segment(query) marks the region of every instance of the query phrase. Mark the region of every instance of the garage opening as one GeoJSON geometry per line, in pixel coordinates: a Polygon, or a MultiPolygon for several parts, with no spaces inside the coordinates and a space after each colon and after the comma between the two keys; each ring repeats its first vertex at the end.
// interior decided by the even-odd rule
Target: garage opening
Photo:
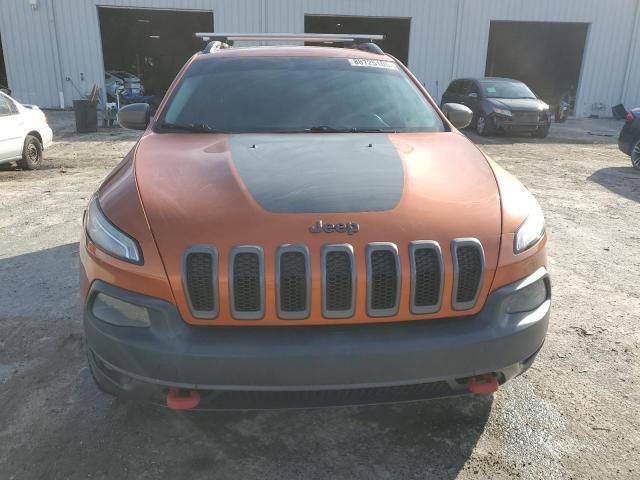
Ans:
{"type": "Polygon", "coordinates": [[[8,81],[7,74],[4,57],[3,50],[2,39],[2,35],[0,32],[0,88],[8,87],[8,81]]]}
{"type": "Polygon", "coordinates": [[[342,33],[363,34],[384,34],[385,40],[376,43],[386,52],[394,56],[406,65],[408,62],[410,27],[411,18],[384,17],[342,16],[314,15],[305,15],[305,33],[317,33],[338,34],[342,33]]]}
{"type": "Polygon", "coordinates": [[[199,31],[213,31],[213,13],[209,11],[198,11],[142,9],[98,7],[105,73],[105,87],[109,102],[115,98],[115,91],[119,85],[129,90],[129,93],[153,96],[159,101],[182,66],[195,52],[203,48],[203,43],[193,35],[199,31]]]}
{"type": "Polygon", "coordinates": [[[536,22],[491,21],[486,67],[486,75],[513,78],[523,81],[538,95],[551,105],[557,104],[565,95],[569,95],[573,106],[579,81],[589,24],[581,23],[536,22]]]}

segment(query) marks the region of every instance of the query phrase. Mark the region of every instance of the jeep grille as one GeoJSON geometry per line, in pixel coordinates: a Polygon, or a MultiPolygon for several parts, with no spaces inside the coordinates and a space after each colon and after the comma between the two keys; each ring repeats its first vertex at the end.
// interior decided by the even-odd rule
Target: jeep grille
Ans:
{"type": "Polygon", "coordinates": [[[322,254],[322,277],[323,315],[328,318],[344,318],[352,316],[355,309],[355,269],[353,248],[349,244],[325,245],[322,254]]]}
{"type": "Polygon", "coordinates": [[[254,320],[262,318],[264,313],[264,278],[263,253],[261,247],[249,246],[242,246],[233,248],[230,258],[229,283],[230,287],[231,311],[234,318],[239,319],[254,320]]]}
{"type": "Polygon", "coordinates": [[[192,246],[185,252],[183,277],[189,305],[192,313],[196,318],[207,319],[211,319],[216,317],[218,312],[218,291],[217,252],[214,248],[206,246],[192,246]]]}
{"type": "Polygon", "coordinates": [[[482,247],[476,239],[459,239],[452,242],[453,249],[454,271],[454,297],[453,305],[456,310],[464,310],[472,308],[476,303],[482,281],[484,266],[484,255],[482,247]]]}
{"type": "Polygon", "coordinates": [[[278,317],[285,319],[305,319],[309,314],[311,284],[310,283],[310,271],[308,249],[303,245],[285,245],[278,249],[276,262],[278,317]]]}
{"type": "MultiPolygon", "coordinates": [[[[435,313],[441,310],[445,281],[445,259],[439,244],[434,241],[412,241],[408,247],[410,270],[404,280],[400,261],[402,254],[397,245],[385,242],[369,243],[363,253],[366,261],[366,292],[366,315],[370,317],[393,317],[399,313],[404,285],[411,289],[408,295],[410,312],[416,315],[435,313]]],[[[271,274],[275,280],[275,315],[282,320],[302,320],[310,317],[312,284],[312,256],[305,245],[281,245],[275,253],[275,272],[271,274]]],[[[265,288],[264,251],[259,246],[236,246],[229,252],[228,265],[229,308],[232,318],[239,320],[261,320],[265,314],[265,288]]],[[[357,254],[351,244],[327,244],[320,251],[320,294],[322,315],[329,319],[349,318],[355,315],[357,292],[355,259],[357,254]]],[[[219,314],[218,267],[218,253],[214,246],[191,246],[185,252],[183,263],[183,286],[192,315],[201,319],[215,319],[219,314]]],[[[484,251],[478,239],[464,238],[451,242],[451,263],[453,267],[451,300],[454,310],[468,310],[475,307],[482,287],[485,265],[484,251]]]]}

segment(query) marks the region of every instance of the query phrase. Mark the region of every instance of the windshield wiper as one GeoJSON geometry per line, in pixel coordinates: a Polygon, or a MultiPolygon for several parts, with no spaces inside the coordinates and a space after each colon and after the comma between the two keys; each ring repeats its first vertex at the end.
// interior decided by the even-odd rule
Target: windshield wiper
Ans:
{"type": "Polygon", "coordinates": [[[176,130],[189,132],[196,133],[226,133],[225,131],[213,128],[208,125],[204,123],[178,124],[166,122],[160,125],[160,129],[176,130]]]}
{"type": "Polygon", "coordinates": [[[319,126],[314,126],[303,130],[307,133],[397,133],[397,131],[393,129],[367,128],[337,128],[324,125],[319,126]]]}
{"type": "Polygon", "coordinates": [[[386,128],[353,128],[348,130],[350,131],[348,132],[355,133],[398,133],[398,131],[394,129],[386,128]]]}
{"type": "Polygon", "coordinates": [[[347,129],[340,129],[332,127],[325,125],[321,125],[319,126],[313,126],[304,130],[305,132],[310,133],[347,133],[351,130],[347,129]]]}

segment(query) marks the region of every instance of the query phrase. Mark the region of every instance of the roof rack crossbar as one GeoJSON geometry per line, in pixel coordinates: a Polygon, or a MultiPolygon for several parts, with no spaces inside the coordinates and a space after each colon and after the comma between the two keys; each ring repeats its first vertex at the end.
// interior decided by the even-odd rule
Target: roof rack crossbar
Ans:
{"type": "Polygon", "coordinates": [[[231,41],[298,41],[335,43],[339,42],[354,43],[368,43],[383,40],[385,35],[351,34],[316,34],[310,33],[298,34],[276,33],[248,33],[250,34],[230,33],[199,32],[194,35],[206,41],[218,41],[224,43],[231,41]]]}

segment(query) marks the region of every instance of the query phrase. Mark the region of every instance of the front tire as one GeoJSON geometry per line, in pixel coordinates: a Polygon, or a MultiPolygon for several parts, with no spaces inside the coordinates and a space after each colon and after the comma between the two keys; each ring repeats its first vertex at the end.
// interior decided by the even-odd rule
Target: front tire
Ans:
{"type": "Polygon", "coordinates": [[[631,152],[631,160],[632,164],[635,169],[640,170],[640,140],[638,140],[634,145],[631,152]]]}
{"type": "Polygon", "coordinates": [[[479,113],[476,123],[476,132],[481,136],[487,136],[493,134],[493,128],[490,119],[483,113],[479,113]]]}
{"type": "Polygon", "coordinates": [[[42,162],[43,156],[43,150],[42,145],[38,139],[31,135],[27,135],[23,148],[22,159],[17,162],[19,167],[25,170],[35,170],[39,168],[42,162]]]}
{"type": "Polygon", "coordinates": [[[533,136],[537,138],[545,138],[549,135],[550,125],[548,124],[541,127],[533,133],[533,136]]]}

